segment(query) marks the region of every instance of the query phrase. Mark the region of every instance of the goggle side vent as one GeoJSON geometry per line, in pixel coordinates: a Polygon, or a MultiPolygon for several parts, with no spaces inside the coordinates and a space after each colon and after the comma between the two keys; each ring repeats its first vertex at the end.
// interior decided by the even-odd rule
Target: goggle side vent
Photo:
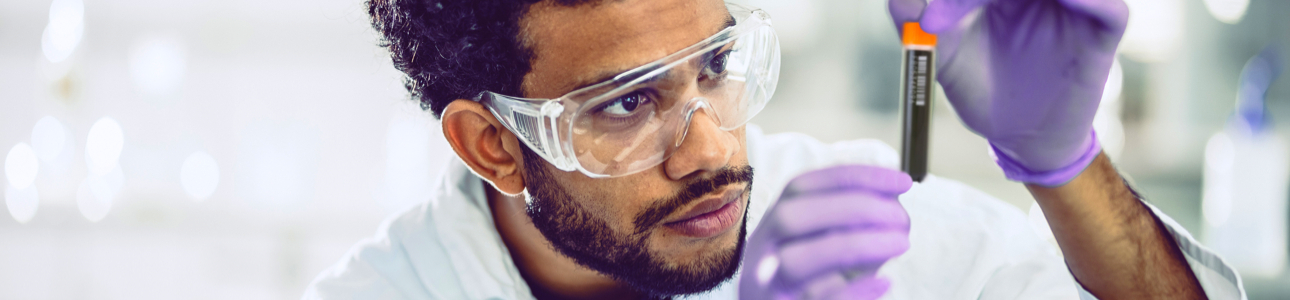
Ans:
{"type": "Polygon", "coordinates": [[[546,151],[539,139],[540,133],[539,129],[540,123],[535,117],[524,114],[517,111],[512,112],[516,125],[515,127],[528,143],[530,145],[536,148],[534,152],[546,154],[546,151]]]}

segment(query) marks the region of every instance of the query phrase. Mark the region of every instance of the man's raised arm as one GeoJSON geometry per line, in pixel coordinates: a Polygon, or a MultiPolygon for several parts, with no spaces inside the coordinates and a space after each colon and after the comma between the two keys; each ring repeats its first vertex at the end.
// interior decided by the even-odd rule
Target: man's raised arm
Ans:
{"type": "Polygon", "coordinates": [[[1206,299],[1205,294],[1175,242],[1159,220],[1143,203],[1117,172],[1106,155],[1098,155],[1086,169],[1068,183],[1055,187],[1045,187],[1033,184],[1026,185],[1043,211],[1071,271],[1082,286],[1100,299],[1206,299]]]}

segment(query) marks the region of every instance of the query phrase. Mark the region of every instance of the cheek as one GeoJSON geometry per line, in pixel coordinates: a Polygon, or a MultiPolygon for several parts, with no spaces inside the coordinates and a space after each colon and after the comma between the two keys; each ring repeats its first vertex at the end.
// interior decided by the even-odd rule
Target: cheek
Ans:
{"type": "Polygon", "coordinates": [[[737,138],[740,148],[735,154],[735,158],[737,158],[737,161],[744,164],[731,164],[734,165],[746,165],[747,160],[747,156],[748,146],[746,136],[746,125],[744,125],[733,131],[733,132],[737,138]]]}
{"type": "Polygon", "coordinates": [[[583,211],[605,222],[616,233],[626,235],[635,233],[637,229],[634,223],[636,217],[657,201],[668,196],[669,187],[646,178],[640,178],[636,176],[602,179],[594,179],[578,176],[582,178],[567,178],[572,180],[562,182],[566,191],[568,191],[583,211]]]}
{"type": "MultiPolygon", "coordinates": [[[[623,177],[593,179],[576,172],[564,172],[556,170],[551,171],[565,191],[570,195],[583,211],[604,222],[617,234],[634,234],[638,229],[634,223],[636,217],[659,202],[675,195],[683,187],[676,182],[666,179],[661,164],[653,169],[623,177]]],[[[738,140],[740,147],[729,163],[731,167],[747,165],[747,155],[745,129],[741,127],[731,132],[738,140]]]]}
{"type": "Polygon", "coordinates": [[[737,139],[740,148],[733,154],[730,160],[727,164],[727,167],[740,167],[748,165],[747,155],[748,153],[748,146],[746,136],[746,125],[738,128],[729,132],[737,139]]]}

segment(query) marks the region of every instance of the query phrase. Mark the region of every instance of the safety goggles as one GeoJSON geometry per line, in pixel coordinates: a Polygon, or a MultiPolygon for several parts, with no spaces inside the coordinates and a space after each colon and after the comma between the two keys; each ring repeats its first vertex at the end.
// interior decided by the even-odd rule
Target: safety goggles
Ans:
{"type": "Polygon", "coordinates": [[[577,170],[593,178],[623,176],[651,168],[670,158],[683,141],[695,112],[702,110],[726,132],[741,126],[763,109],[775,90],[780,65],[779,46],[767,12],[727,2],[727,7],[736,23],[694,45],[655,61],[617,75],[611,79],[573,91],[555,99],[520,98],[485,91],[474,99],[488,107],[494,116],[537,154],[560,170],[569,171],[577,170]]]}

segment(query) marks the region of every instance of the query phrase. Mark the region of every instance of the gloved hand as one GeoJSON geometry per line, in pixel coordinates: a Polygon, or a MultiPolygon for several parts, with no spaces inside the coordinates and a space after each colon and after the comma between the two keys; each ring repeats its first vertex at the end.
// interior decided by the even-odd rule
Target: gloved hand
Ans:
{"type": "Polygon", "coordinates": [[[740,282],[740,299],[874,299],[886,293],[890,284],[888,280],[876,276],[877,269],[890,259],[904,253],[909,247],[909,216],[896,198],[912,186],[911,177],[899,171],[869,166],[849,165],[817,170],[798,176],[788,184],[777,203],[766,215],[746,245],[740,282]]]}
{"type": "Polygon", "coordinates": [[[929,4],[922,0],[889,0],[889,10],[899,32],[904,22],[919,21],[924,31],[938,35],[937,56],[937,78],[954,108],[967,127],[987,139],[993,148],[998,162],[1009,179],[1048,186],[1061,185],[1078,175],[1101,150],[1092,132],[1092,123],[1116,49],[1127,23],[1128,8],[1121,0],[934,0],[929,4]]]}

